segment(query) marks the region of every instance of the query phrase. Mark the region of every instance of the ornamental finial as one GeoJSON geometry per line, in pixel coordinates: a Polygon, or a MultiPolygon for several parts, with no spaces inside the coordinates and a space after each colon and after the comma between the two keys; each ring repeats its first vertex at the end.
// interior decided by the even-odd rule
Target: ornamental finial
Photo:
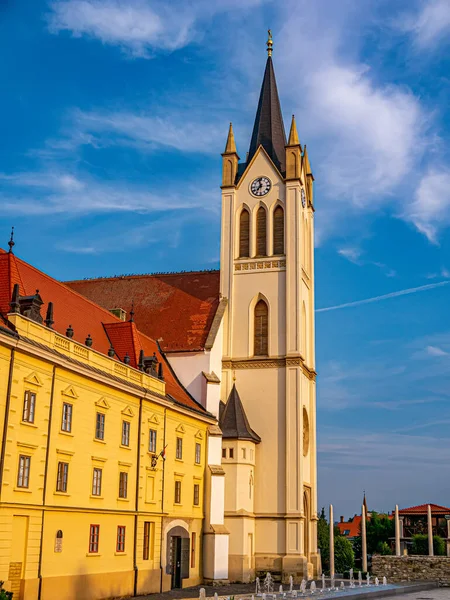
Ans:
{"type": "Polygon", "coordinates": [[[267,50],[269,58],[270,57],[272,56],[273,46],[272,33],[270,28],[268,31],[267,50]]]}
{"type": "Polygon", "coordinates": [[[8,243],[9,249],[9,253],[12,253],[14,245],[15,245],[14,238],[14,227],[12,227],[10,239],[8,243]]]}

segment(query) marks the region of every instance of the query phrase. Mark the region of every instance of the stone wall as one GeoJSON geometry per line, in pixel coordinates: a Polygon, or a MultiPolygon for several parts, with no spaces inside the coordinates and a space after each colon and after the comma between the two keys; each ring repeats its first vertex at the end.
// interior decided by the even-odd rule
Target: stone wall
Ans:
{"type": "Polygon", "coordinates": [[[398,583],[408,581],[433,581],[437,582],[442,586],[450,586],[450,558],[446,557],[412,556],[390,556],[372,555],[372,575],[380,578],[386,576],[389,583],[398,583]]]}

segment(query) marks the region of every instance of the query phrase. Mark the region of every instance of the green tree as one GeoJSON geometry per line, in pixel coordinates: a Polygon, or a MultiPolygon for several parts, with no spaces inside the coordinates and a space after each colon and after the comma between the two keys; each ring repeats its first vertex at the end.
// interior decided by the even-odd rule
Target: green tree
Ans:
{"type": "MultiPolygon", "coordinates": [[[[416,555],[428,555],[428,535],[422,534],[415,534],[412,539],[412,543],[411,554],[416,555]]],[[[445,541],[439,536],[433,536],[433,551],[435,556],[444,556],[446,553],[446,548],[445,541]]]]}
{"type": "Polygon", "coordinates": [[[355,559],[353,550],[351,542],[343,536],[339,535],[335,540],[335,569],[337,573],[343,573],[347,571],[355,566],[355,559]]]}
{"type": "Polygon", "coordinates": [[[318,542],[318,547],[321,553],[322,567],[324,571],[329,571],[329,526],[325,514],[325,510],[323,507],[321,513],[319,517],[317,530],[318,542]]]}
{"type": "Polygon", "coordinates": [[[370,520],[366,521],[367,543],[367,552],[370,554],[376,553],[380,544],[385,543],[389,546],[389,539],[395,537],[395,525],[394,520],[390,519],[385,515],[380,515],[376,512],[372,510],[370,520]]]}

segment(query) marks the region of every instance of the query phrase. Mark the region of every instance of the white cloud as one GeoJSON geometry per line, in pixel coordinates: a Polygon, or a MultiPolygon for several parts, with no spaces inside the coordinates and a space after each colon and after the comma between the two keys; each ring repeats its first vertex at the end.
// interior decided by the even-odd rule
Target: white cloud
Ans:
{"type": "Polygon", "coordinates": [[[48,18],[49,29],[53,34],[68,30],[75,37],[86,36],[96,38],[106,44],[119,46],[132,57],[150,58],[155,50],[173,51],[201,38],[201,29],[197,26],[199,22],[210,18],[218,12],[244,10],[262,3],[263,0],[233,0],[229,2],[218,0],[211,2],[200,0],[190,3],[179,0],[173,0],[169,3],[163,0],[57,0],[50,3],[51,12],[48,18]]]}
{"type": "MultiPolygon", "coordinates": [[[[360,37],[351,34],[356,29],[361,30],[365,23],[356,3],[346,2],[344,11],[341,4],[333,2],[312,3],[299,1],[288,2],[285,8],[288,20],[279,36],[281,48],[276,57],[276,68],[281,90],[288,90],[290,102],[297,119],[301,141],[307,144],[320,195],[321,209],[317,216],[318,235],[321,241],[332,235],[341,235],[361,226],[361,216],[375,214],[385,207],[391,206],[397,213],[402,186],[411,185],[411,181],[417,178],[417,168],[425,148],[429,145],[428,132],[430,118],[420,101],[407,87],[388,80],[358,57],[360,37]],[[308,56],[307,65],[298,57],[308,56]]],[[[370,21],[370,13],[365,18],[370,21]]]]}
{"type": "Polygon", "coordinates": [[[348,247],[346,248],[342,248],[338,250],[338,254],[339,254],[350,261],[351,262],[355,264],[360,264],[359,260],[361,256],[362,252],[359,248],[352,247],[348,247]]]}
{"type": "Polygon", "coordinates": [[[130,146],[142,151],[152,151],[164,146],[188,153],[217,153],[224,143],[226,132],[223,119],[216,118],[212,115],[202,117],[190,111],[188,120],[178,106],[177,110],[166,110],[164,117],[156,116],[145,112],[137,113],[125,110],[121,111],[102,111],[84,112],[79,110],[72,112],[72,124],[66,144],[61,147],[59,139],[54,146],[53,140],[47,144],[57,152],[72,150],[78,145],[90,144],[95,147],[100,147],[112,145],[130,146]]]}
{"type": "Polygon", "coordinates": [[[212,204],[211,199],[214,193],[214,187],[203,186],[200,192],[196,186],[187,185],[181,194],[171,190],[149,192],[143,183],[127,184],[121,181],[115,182],[103,182],[87,176],[76,176],[70,173],[49,170],[40,172],[26,172],[10,175],[0,174],[0,183],[3,182],[0,197],[3,213],[14,215],[41,215],[48,214],[68,216],[79,216],[83,214],[114,213],[157,213],[201,208],[211,211],[218,210],[218,202],[212,204]]]}
{"type": "Polygon", "coordinates": [[[425,349],[427,354],[431,356],[437,357],[448,356],[448,352],[447,352],[442,349],[438,347],[429,345],[425,349]]]}
{"type": "Polygon", "coordinates": [[[425,0],[421,5],[421,10],[417,13],[402,16],[401,20],[397,21],[397,27],[403,31],[410,32],[414,37],[415,43],[419,49],[426,49],[435,45],[450,33],[450,3],[446,0],[425,0]]]}
{"type": "Polygon", "coordinates": [[[404,218],[412,222],[420,232],[427,236],[430,242],[437,244],[439,231],[450,225],[450,170],[431,168],[422,178],[416,192],[414,202],[409,206],[405,207],[404,218]]]}

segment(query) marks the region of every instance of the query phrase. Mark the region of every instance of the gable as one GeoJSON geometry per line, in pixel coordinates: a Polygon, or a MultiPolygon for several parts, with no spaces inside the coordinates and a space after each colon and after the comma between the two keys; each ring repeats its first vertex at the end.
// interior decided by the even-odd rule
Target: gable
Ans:
{"type": "Polygon", "coordinates": [[[262,200],[269,206],[277,200],[285,201],[285,186],[283,178],[270,159],[264,149],[261,146],[244,172],[237,186],[239,200],[246,203],[252,208],[262,200]],[[263,175],[267,176],[272,183],[272,187],[270,191],[266,196],[259,198],[254,197],[249,190],[251,182],[256,178],[263,175]]]}
{"type": "Polygon", "coordinates": [[[38,386],[42,386],[43,384],[41,380],[36,372],[31,372],[28,376],[24,378],[24,382],[25,382],[32,385],[38,386]]]}
{"type": "Polygon", "coordinates": [[[63,393],[61,394],[72,399],[76,399],[79,397],[77,393],[72,385],[70,385],[60,393],[63,393]]]}

